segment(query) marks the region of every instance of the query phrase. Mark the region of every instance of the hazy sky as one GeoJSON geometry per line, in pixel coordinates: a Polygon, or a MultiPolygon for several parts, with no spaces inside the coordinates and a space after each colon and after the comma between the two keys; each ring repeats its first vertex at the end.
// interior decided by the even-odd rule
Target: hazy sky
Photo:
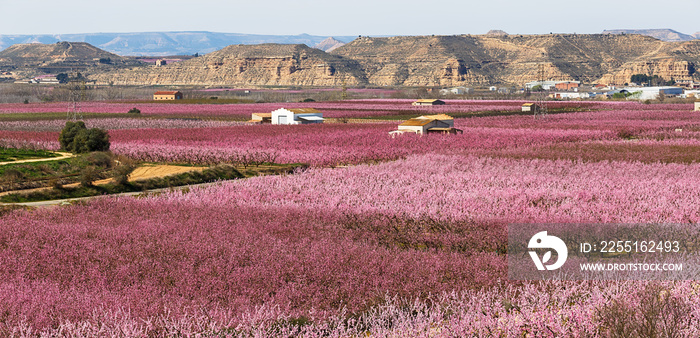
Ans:
{"type": "Polygon", "coordinates": [[[554,32],[565,33],[598,33],[605,29],[628,28],[670,28],[689,34],[700,31],[698,19],[699,0],[659,1],[655,0],[618,1],[612,0],[587,0],[578,1],[546,0],[515,1],[495,0],[472,1],[468,0],[406,1],[355,0],[338,2],[329,0],[267,0],[263,1],[171,0],[128,0],[106,1],[84,0],[0,0],[0,34],[43,34],[107,32],[190,31],[204,31],[259,34],[292,35],[303,33],[315,35],[375,35],[482,34],[491,29],[501,29],[509,33],[533,34],[554,32]]]}

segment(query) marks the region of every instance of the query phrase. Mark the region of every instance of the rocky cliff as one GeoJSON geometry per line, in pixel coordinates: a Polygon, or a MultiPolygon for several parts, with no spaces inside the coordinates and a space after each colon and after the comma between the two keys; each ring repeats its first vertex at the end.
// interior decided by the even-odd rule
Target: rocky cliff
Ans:
{"type": "Polygon", "coordinates": [[[344,82],[349,86],[365,85],[366,81],[356,62],[328,54],[320,50],[301,45],[261,44],[263,45],[233,45],[207,55],[161,67],[136,68],[126,71],[114,72],[92,75],[99,82],[121,85],[145,84],[150,85],[164,84],[171,85],[236,86],[340,86],[344,82]]]}
{"type": "Polygon", "coordinates": [[[420,36],[379,38],[361,37],[328,53],[302,45],[236,45],[187,61],[162,67],[152,67],[99,74],[97,80],[119,84],[230,85],[243,86],[338,86],[345,82],[349,85],[396,86],[444,86],[500,84],[522,85],[542,77],[547,80],[577,80],[589,83],[623,84],[630,81],[630,77],[635,74],[657,75],[665,79],[685,80],[698,79],[695,69],[700,62],[700,41],[680,42],[665,42],[647,36],[600,34],[595,35],[555,34],[534,36],[493,34],[477,36],[420,36]]]}
{"type": "Polygon", "coordinates": [[[615,70],[607,74],[599,80],[603,83],[613,83],[618,84],[629,82],[632,75],[637,74],[657,75],[666,80],[687,81],[698,80],[700,74],[696,73],[696,66],[700,64],[700,41],[694,41],[664,45],[650,51],[642,56],[623,64],[615,70]]]}
{"type": "Polygon", "coordinates": [[[700,61],[700,55],[697,51],[697,42],[671,43],[640,35],[574,35],[551,34],[536,36],[508,35],[397,37],[385,38],[360,38],[335,50],[332,54],[359,61],[372,85],[447,86],[496,83],[511,84],[521,84],[538,79],[541,75],[548,80],[576,80],[587,82],[626,83],[636,70],[642,73],[648,71],[667,79],[690,79],[694,73],[694,64],[700,61]]]}

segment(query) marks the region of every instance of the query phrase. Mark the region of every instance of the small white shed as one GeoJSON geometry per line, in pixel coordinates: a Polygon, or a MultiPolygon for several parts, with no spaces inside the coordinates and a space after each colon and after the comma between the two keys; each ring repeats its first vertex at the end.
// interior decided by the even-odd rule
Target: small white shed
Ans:
{"type": "Polygon", "coordinates": [[[296,124],[306,124],[323,123],[324,121],[323,114],[318,110],[311,108],[299,108],[291,109],[281,108],[271,112],[271,124],[283,124],[287,125],[296,124]]]}

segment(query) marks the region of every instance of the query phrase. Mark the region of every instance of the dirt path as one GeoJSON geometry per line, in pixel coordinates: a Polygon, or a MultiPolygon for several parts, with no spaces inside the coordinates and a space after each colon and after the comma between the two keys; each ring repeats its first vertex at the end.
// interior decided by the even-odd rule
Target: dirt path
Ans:
{"type": "Polygon", "coordinates": [[[227,180],[214,182],[197,184],[167,188],[152,189],[147,191],[119,193],[120,194],[101,195],[77,198],[31,202],[17,203],[4,203],[0,202],[0,205],[11,205],[35,207],[53,207],[61,205],[71,204],[73,202],[81,201],[100,198],[104,198],[126,196],[133,196],[144,195],[175,190],[180,189],[198,187],[204,187],[222,184],[230,180],[227,180]]]}
{"type": "Polygon", "coordinates": [[[77,156],[71,153],[61,152],[52,152],[55,153],[62,155],[58,157],[43,158],[31,159],[12,161],[4,162],[0,162],[0,165],[12,164],[29,163],[33,162],[54,161],[61,160],[74,157],[77,156]]]}
{"type": "MultiPolygon", "coordinates": [[[[145,165],[135,169],[129,177],[130,182],[141,180],[147,180],[147,179],[164,177],[193,171],[203,171],[207,167],[178,166],[174,165],[145,165]]],[[[16,193],[28,193],[51,189],[51,187],[39,188],[1,192],[0,196],[16,193]]],[[[114,178],[107,178],[109,179],[104,179],[93,182],[94,185],[101,185],[113,182],[114,178]]],[[[80,183],[65,184],[64,187],[70,188],[79,186],[80,183]]]]}
{"type": "MultiPolygon", "coordinates": [[[[139,180],[145,180],[147,179],[164,177],[193,171],[197,171],[200,172],[207,168],[205,167],[177,166],[175,165],[146,165],[136,168],[129,176],[129,181],[131,182],[139,180]]],[[[96,181],[92,184],[99,185],[113,182],[112,178],[106,179],[96,181]]]]}

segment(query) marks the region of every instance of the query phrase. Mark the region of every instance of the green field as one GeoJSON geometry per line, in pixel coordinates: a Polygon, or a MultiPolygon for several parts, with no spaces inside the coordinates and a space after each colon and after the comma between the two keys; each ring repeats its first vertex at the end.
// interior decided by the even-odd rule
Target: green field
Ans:
{"type": "Polygon", "coordinates": [[[153,189],[178,187],[197,184],[265,175],[275,175],[292,173],[297,169],[307,167],[302,164],[268,164],[270,165],[253,166],[242,168],[229,165],[220,165],[208,168],[201,172],[193,171],[165,177],[154,178],[121,184],[111,183],[95,186],[64,187],[26,193],[21,192],[0,196],[0,202],[9,203],[16,203],[75,198],[130,192],[145,191],[153,189]]]}
{"type": "Polygon", "coordinates": [[[4,148],[0,147],[0,162],[9,162],[30,159],[36,159],[57,157],[61,155],[55,153],[43,150],[16,149],[14,148],[4,148]]]}

